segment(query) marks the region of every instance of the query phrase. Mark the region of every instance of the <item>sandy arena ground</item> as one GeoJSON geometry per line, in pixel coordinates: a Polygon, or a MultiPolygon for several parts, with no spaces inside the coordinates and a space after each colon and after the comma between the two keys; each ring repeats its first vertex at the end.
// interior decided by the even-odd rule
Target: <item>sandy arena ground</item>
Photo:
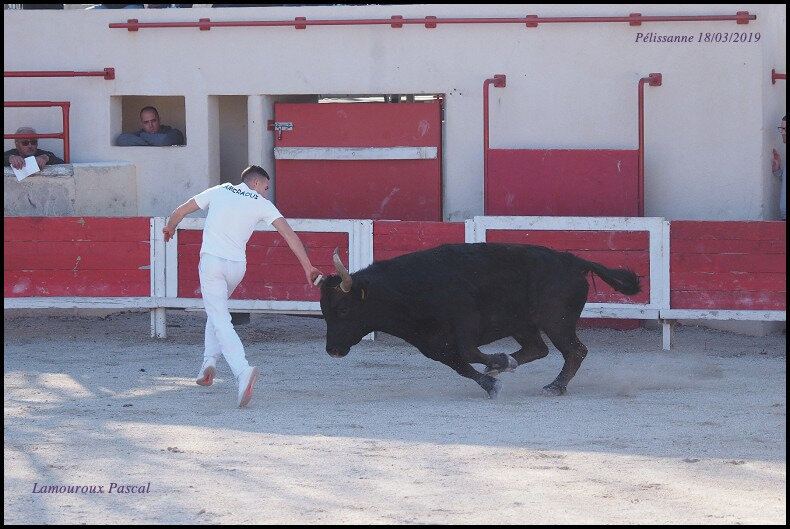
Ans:
{"type": "MultiPolygon", "coordinates": [[[[540,390],[558,374],[563,359],[553,346],[548,357],[500,376],[505,386],[497,400],[490,400],[480,387],[390,335],[359,344],[343,359],[333,359],[324,352],[324,322],[320,319],[254,314],[251,323],[237,328],[252,363],[262,366],[262,375],[248,409],[235,408],[236,385],[223,359],[214,386],[204,389],[193,382],[202,358],[204,313],[168,311],[168,340],[149,339],[149,314],[137,312],[107,316],[21,315],[4,311],[4,522],[11,524],[189,524],[197,523],[320,524],[786,524],[786,336],[752,337],[693,327],[678,328],[676,348],[662,352],[660,330],[615,331],[583,328],[579,335],[591,351],[564,397],[545,397],[540,390]],[[42,492],[71,486],[79,492],[42,492]],[[139,487],[133,490],[118,494],[118,485],[139,487]]],[[[504,340],[483,348],[487,352],[513,352],[516,342],[504,340]]]]}

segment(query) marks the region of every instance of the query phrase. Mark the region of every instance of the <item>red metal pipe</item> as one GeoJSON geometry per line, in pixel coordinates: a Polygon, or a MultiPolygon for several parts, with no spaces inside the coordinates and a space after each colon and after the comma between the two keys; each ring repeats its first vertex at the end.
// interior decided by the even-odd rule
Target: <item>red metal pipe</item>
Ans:
{"type": "Polygon", "coordinates": [[[22,139],[47,138],[62,139],[64,143],[64,154],[63,159],[66,163],[70,163],[69,119],[70,102],[31,101],[4,101],[4,107],[10,107],[15,108],[52,107],[57,106],[61,107],[63,122],[63,131],[59,133],[31,134],[4,134],[4,139],[22,139]]]}
{"type": "Polygon", "coordinates": [[[70,103],[66,102],[65,104],[61,106],[62,111],[63,133],[64,155],[63,159],[67,164],[70,163],[70,146],[69,125],[69,121],[70,103]]]}
{"type": "Polygon", "coordinates": [[[125,28],[129,31],[151,28],[198,28],[204,31],[216,27],[269,27],[292,26],[296,29],[304,29],[308,26],[384,25],[388,25],[393,28],[401,28],[405,25],[423,25],[427,28],[435,28],[439,24],[523,24],[527,27],[536,27],[541,23],[571,23],[610,22],[629,23],[629,25],[639,25],[643,22],[717,21],[735,21],[739,24],[747,24],[758,17],[745,11],[739,11],[734,15],[663,16],[645,16],[635,13],[628,16],[610,17],[541,17],[534,15],[518,18],[439,18],[431,16],[420,18],[407,18],[397,15],[385,19],[331,20],[308,20],[304,17],[297,17],[292,21],[234,21],[212,22],[207,18],[203,18],[196,22],[162,22],[140,23],[138,19],[128,19],[126,23],[110,23],[109,28],[125,28]]]}
{"type": "Polygon", "coordinates": [[[644,187],[644,91],[644,86],[646,83],[652,86],[661,86],[662,82],[662,73],[652,73],[645,77],[639,79],[638,102],[638,134],[639,138],[638,157],[638,216],[644,216],[644,204],[645,200],[644,187]]]}
{"type": "Polygon", "coordinates": [[[92,77],[90,76],[103,77],[107,80],[115,79],[115,72],[114,68],[106,68],[102,71],[87,72],[71,71],[4,71],[4,77],[87,77],[92,77]]]}
{"type": "Polygon", "coordinates": [[[776,84],[776,80],[786,80],[786,74],[784,74],[776,73],[776,69],[772,69],[772,84],[776,84]]]}
{"type": "Polygon", "coordinates": [[[488,188],[488,165],[489,143],[489,106],[488,89],[490,85],[497,87],[506,87],[506,76],[502,74],[497,74],[490,78],[485,80],[483,87],[483,139],[484,143],[483,147],[484,155],[484,215],[488,215],[488,197],[490,196],[488,188]]]}

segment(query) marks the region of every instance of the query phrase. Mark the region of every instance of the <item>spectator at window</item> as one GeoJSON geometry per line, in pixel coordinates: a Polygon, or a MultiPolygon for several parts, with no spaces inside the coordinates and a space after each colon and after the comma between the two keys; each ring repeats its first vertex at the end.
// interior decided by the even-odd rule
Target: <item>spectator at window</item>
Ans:
{"type": "Polygon", "coordinates": [[[183,133],[177,129],[161,124],[159,114],[156,108],[151,106],[146,106],[140,112],[140,119],[142,128],[137,133],[124,133],[118,136],[116,144],[119,146],[160,146],[183,145],[184,141],[183,133]]]}
{"type": "MultiPolygon", "coordinates": [[[[25,164],[24,159],[30,156],[35,156],[37,162],[40,169],[44,169],[45,165],[62,164],[66,163],[51,152],[38,149],[38,139],[34,138],[32,139],[15,139],[15,148],[4,152],[4,166],[10,166],[20,170],[25,164]]],[[[16,134],[37,134],[34,128],[28,127],[21,127],[17,129],[16,134]]]]}

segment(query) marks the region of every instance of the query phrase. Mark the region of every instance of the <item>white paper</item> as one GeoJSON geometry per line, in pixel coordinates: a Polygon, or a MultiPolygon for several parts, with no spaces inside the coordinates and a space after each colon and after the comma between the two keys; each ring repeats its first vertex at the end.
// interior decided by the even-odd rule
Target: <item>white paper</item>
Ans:
{"type": "Polygon", "coordinates": [[[12,167],[13,171],[16,176],[17,180],[20,181],[30,175],[40,171],[40,169],[34,156],[30,156],[24,159],[25,163],[22,169],[17,169],[12,167]]]}

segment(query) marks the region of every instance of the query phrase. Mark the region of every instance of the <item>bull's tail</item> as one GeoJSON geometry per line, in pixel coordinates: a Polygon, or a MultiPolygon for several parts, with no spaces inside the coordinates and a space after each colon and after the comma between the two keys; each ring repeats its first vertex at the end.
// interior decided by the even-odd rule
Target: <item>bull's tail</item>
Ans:
{"type": "Polygon", "coordinates": [[[611,269],[601,264],[585,260],[577,257],[580,260],[582,268],[585,272],[593,272],[606,282],[606,283],[619,292],[628,295],[634,295],[641,291],[641,287],[639,279],[635,272],[629,269],[611,269]]]}

